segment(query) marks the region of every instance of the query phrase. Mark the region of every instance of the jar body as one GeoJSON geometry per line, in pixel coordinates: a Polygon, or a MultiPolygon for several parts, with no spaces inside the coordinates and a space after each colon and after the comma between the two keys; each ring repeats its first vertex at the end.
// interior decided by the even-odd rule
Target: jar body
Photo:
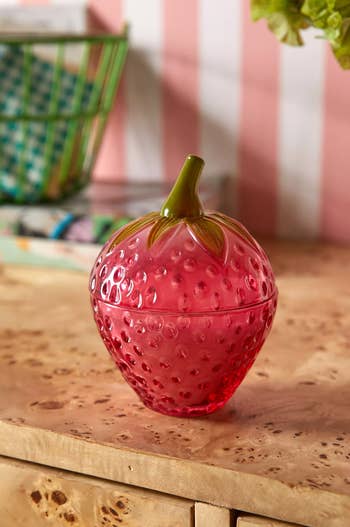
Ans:
{"type": "Polygon", "coordinates": [[[99,331],[110,354],[125,379],[138,395],[145,405],[156,411],[169,415],[188,417],[208,414],[222,407],[238,387],[252,365],[270,330],[277,305],[277,290],[270,298],[258,304],[230,310],[202,313],[177,313],[131,309],[114,305],[91,296],[94,317],[99,331]]]}

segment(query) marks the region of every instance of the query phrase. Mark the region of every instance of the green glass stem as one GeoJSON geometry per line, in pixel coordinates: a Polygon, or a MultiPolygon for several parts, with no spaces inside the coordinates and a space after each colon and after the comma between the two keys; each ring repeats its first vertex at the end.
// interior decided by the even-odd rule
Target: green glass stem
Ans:
{"type": "Polygon", "coordinates": [[[168,197],[162,207],[161,212],[161,216],[169,218],[195,218],[204,215],[203,207],[198,194],[198,184],[201,173],[205,163],[200,157],[193,155],[188,155],[180,173],[168,197]]]}

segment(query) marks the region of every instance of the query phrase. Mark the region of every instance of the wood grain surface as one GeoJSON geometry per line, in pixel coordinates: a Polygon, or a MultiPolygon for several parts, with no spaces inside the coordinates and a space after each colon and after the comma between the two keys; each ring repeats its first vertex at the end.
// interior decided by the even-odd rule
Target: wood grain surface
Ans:
{"type": "Polygon", "coordinates": [[[237,522],[236,527],[297,527],[296,524],[287,523],[276,520],[271,520],[271,519],[248,515],[246,515],[237,517],[237,522]]]}
{"type": "Polygon", "coordinates": [[[162,416],[144,408],[116,370],[98,337],[90,311],[87,288],[87,276],[76,272],[5,266],[0,271],[0,453],[37,462],[158,490],[192,499],[314,527],[344,527],[350,524],[350,385],[349,381],[350,361],[350,249],[328,246],[285,243],[267,246],[277,275],[280,295],[278,312],[272,333],[247,378],[227,406],[211,416],[189,420],[162,416]]]}
{"type": "Polygon", "coordinates": [[[33,464],[0,457],[0,527],[149,527],[192,527],[193,504],[189,501],[98,479],[74,474],[33,464]]]}
{"type": "Polygon", "coordinates": [[[230,510],[224,508],[211,505],[204,503],[197,502],[195,505],[195,522],[194,527],[233,527],[231,523],[231,514],[230,510]]]}

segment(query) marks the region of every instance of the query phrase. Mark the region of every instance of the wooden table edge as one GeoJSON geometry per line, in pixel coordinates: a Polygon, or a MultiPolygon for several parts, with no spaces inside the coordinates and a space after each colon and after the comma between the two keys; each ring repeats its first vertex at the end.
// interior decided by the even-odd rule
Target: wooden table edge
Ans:
{"type": "Polygon", "coordinates": [[[350,517],[350,496],[303,486],[293,486],[274,479],[214,466],[200,462],[169,457],[149,452],[136,451],[92,442],[66,434],[59,434],[53,431],[0,421],[0,455],[6,456],[126,484],[157,491],[180,497],[219,506],[296,523],[309,527],[321,527],[326,517],[328,527],[343,527],[350,517]]]}

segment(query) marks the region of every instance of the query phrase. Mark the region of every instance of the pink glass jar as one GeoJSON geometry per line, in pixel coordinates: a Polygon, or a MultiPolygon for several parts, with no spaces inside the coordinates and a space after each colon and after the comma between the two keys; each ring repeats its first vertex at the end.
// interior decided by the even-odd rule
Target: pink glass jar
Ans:
{"type": "MultiPolygon", "coordinates": [[[[240,223],[219,213],[197,213],[192,217],[190,208],[180,215],[173,214],[166,220],[161,214],[153,213],[116,232],[102,250],[95,263],[90,276],[90,291],[94,317],[99,331],[110,354],[126,380],[146,405],[156,411],[175,416],[194,416],[208,414],[223,406],[240,384],[253,363],[270,330],[277,305],[277,290],[270,262],[260,246],[240,223]]],[[[165,205],[172,210],[173,205],[170,199],[165,205]]]]}

